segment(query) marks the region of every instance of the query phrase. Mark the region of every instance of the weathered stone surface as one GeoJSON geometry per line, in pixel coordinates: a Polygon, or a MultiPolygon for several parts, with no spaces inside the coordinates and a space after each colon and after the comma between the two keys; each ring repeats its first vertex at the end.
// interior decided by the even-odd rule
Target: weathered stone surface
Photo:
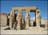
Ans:
{"type": "Polygon", "coordinates": [[[7,15],[3,13],[4,14],[0,14],[0,25],[2,26],[6,26],[7,24],[7,15]]]}
{"type": "Polygon", "coordinates": [[[21,16],[22,12],[23,11],[27,11],[25,12],[29,14],[26,14],[26,19],[25,23],[26,21],[25,28],[28,29],[29,28],[30,18],[29,19],[30,15],[29,16],[30,10],[33,11],[34,11],[35,15],[35,21],[37,26],[40,26],[40,20],[41,22],[40,17],[40,13],[38,8],[34,7],[16,7],[12,8],[12,10],[10,14],[10,20],[11,18],[10,24],[10,28],[12,24],[12,20],[14,15],[16,11],[17,10],[18,10],[18,14],[16,20],[17,18],[17,29],[20,29],[20,24],[23,22],[21,22],[23,17],[21,16]]]}
{"type": "MultiPolygon", "coordinates": [[[[10,29],[13,29],[15,27],[17,30],[20,30],[22,26],[26,26],[23,28],[28,29],[29,28],[29,24],[30,24],[30,11],[33,11],[35,13],[35,21],[33,21],[36,24],[36,26],[40,26],[40,21],[42,20],[40,19],[40,12],[39,12],[39,9],[35,7],[14,7],[14,8],[12,8],[12,11],[10,12],[10,15],[8,16],[8,19],[9,19],[9,27],[10,27],[10,29]],[[26,11],[26,21],[25,21],[25,25],[22,25],[24,21],[22,20],[23,16],[22,16],[22,11],[26,11]],[[14,15],[16,13],[16,11],[18,11],[18,13],[17,16],[14,15]],[[16,18],[16,17],[18,17],[16,18]],[[15,18],[14,18],[15,17],[15,18]],[[13,26],[13,27],[12,27],[13,26]]],[[[7,16],[3,15],[1,17],[2,17],[1,19],[1,24],[2,24],[2,26],[5,24],[6,25],[7,24],[7,16]],[[3,24],[3,23],[5,23],[3,24]],[[4,18],[3,17],[4,17],[4,18]],[[2,18],[3,18],[3,19],[2,18]],[[3,22],[2,21],[3,21],[3,22]]]]}

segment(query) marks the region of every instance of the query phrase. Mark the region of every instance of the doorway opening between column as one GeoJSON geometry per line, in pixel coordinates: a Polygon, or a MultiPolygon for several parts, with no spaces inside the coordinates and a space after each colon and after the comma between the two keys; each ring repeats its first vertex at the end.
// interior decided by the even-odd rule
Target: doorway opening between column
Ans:
{"type": "Polygon", "coordinates": [[[30,10],[30,22],[31,26],[35,27],[36,25],[36,11],[34,10],[30,10]]]}
{"type": "Polygon", "coordinates": [[[9,20],[8,16],[10,16],[10,12],[7,17],[7,26],[9,26],[9,20]]]}

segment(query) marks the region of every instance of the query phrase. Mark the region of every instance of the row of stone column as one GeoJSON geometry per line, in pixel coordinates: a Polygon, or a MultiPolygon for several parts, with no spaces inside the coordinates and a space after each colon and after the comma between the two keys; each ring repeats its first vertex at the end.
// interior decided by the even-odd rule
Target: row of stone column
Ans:
{"type": "MultiPolygon", "coordinates": [[[[17,24],[16,21],[15,22],[13,22],[14,21],[14,14],[15,14],[15,12],[11,12],[11,14],[10,14],[9,26],[10,26],[10,29],[14,29],[15,25],[17,30],[20,30],[21,27],[20,27],[22,23],[24,23],[24,21],[23,21],[23,16],[22,15],[21,12],[18,13],[16,20],[17,20],[17,24]],[[14,27],[12,28],[12,24],[14,24],[14,27]]],[[[28,29],[29,28],[29,23],[30,23],[30,16],[29,16],[29,12],[30,10],[27,10],[27,14],[26,14],[26,22],[25,22],[25,26],[24,29],[28,29]]],[[[40,13],[36,13],[36,15],[38,15],[38,18],[36,18],[36,23],[38,27],[40,25],[40,17],[39,16],[40,16],[40,13]]],[[[20,11],[20,10],[19,10],[20,11]]],[[[36,16],[37,17],[37,16],[36,16]]]]}

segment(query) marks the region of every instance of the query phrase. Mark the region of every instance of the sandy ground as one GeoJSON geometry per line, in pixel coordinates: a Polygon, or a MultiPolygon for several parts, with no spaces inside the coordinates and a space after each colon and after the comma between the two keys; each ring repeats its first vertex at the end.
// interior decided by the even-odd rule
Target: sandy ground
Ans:
{"type": "Polygon", "coordinates": [[[1,34],[4,35],[12,35],[10,34],[16,35],[14,34],[18,35],[21,34],[19,35],[24,34],[24,35],[27,34],[25,35],[29,34],[27,35],[35,34],[33,35],[38,34],[43,35],[47,35],[47,30],[44,29],[46,28],[36,27],[31,27],[27,30],[2,30],[7,27],[1,27],[1,34]]]}

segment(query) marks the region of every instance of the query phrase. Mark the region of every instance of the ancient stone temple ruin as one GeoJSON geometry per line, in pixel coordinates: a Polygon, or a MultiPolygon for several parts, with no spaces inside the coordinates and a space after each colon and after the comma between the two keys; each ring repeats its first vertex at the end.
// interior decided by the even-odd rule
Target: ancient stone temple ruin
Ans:
{"type": "Polygon", "coordinates": [[[40,27],[41,21],[41,19],[40,16],[41,18],[40,14],[40,10],[38,8],[34,7],[16,7],[12,8],[12,11],[10,13],[10,15],[8,15],[8,19],[10,19],[8,21],[10,29],[22,30],[29,29],[29,27],[32,27],[30,21],[30,12],[34,12],[35,14],[35,21],[33,21],[33,26],[38,27],[40,27]],[[26,21],[25,21],[23,16],[22,13],[24,10],[26,12],[26,16],[25,17],[26,21]],[[18,12],[18,13],[17,14],[17,12],[18,12]]]}

